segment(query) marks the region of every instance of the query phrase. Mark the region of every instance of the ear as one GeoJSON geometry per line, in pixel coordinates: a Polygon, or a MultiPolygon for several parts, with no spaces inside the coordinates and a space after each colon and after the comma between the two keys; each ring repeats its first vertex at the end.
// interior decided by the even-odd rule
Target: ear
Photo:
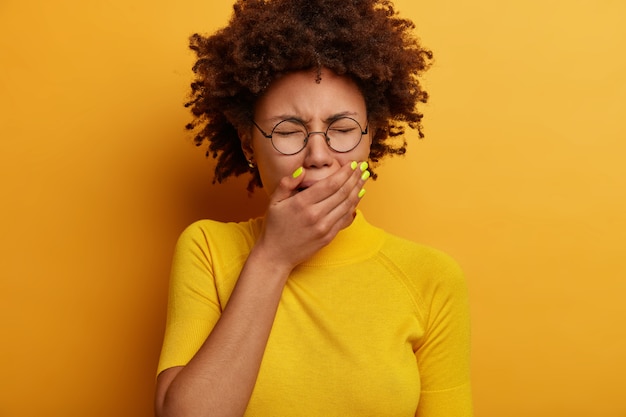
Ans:
{"type": "Polygon", "coordinates": [[[248,161],[254,161],[254,152],[252,144],[252,135],[250,129],[238,129],[238,133],[242,150],[245,156],[248,161]]]}

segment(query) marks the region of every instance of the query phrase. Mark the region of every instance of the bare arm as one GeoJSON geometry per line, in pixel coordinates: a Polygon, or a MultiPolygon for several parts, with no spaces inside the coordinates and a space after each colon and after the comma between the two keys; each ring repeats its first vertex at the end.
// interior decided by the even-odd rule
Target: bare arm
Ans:
{"type": "Polygon", "coordinates": [[[358,193],[364,182],[359,171],[353,172],[349,166],[344,166],[340,171],[300,193],[295,192],[302,178],[285,177],[271,198],[264,229],[246,261],[229,301],[216,325],[198,352],[186,366],[167,369],[157,378],[156,413],[158,417],[240,416],[244,413],[254,387],[265,348],[284,286],[292,269],[330,242],[339,231],[350,224],[358,201],[358,193]]]}
{"type": "Polygon", "coordinates": [[[169,369],[161,373],[157,382],[157,416],[184,416],[225,415],[242,415],[245,409],[253,388],[283,287],[289,272],[263,261],[264,255],[256,251],[251,254],[242,271],[238,282],[227,306],[207,340],[187,366],[169,369]]]}

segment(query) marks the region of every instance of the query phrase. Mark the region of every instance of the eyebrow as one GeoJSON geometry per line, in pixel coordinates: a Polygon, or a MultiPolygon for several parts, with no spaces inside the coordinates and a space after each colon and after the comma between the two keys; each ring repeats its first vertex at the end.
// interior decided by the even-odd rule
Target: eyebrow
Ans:
{"type": "MultiPolygon", "coordinates": [[[[284,120],[295,120],[300,122],[306,125],[311,122],[309,118],[309,120],[305,120],[298,116],[294,114],[284,114],[278,115],[267,119],[268,122],[273,122],[277,123],[284,120]]],[[[358,116],[358,113],[349,111],[345,111],[336,113],[322,120],[323,122],[328,123],[332,122],[332,121],[342,117],[354,117],[358,116]]]]}

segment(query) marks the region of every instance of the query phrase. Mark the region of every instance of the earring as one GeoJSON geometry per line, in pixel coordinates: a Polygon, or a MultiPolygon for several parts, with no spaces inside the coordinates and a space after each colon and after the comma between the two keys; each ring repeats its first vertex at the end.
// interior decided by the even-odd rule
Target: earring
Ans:
{"type": "Polygon", "coordinates": [[[249,159],[247,160],[249,168],[253,169],[255,168],[255,164],[253,163],[251,159],[249,159]]]}

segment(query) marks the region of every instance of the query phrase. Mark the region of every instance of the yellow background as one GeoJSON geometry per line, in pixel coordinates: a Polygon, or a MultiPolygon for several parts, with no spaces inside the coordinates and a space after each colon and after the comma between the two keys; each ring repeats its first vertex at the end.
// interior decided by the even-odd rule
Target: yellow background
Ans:
{"type": "MultiPolygon", "coordinates": [[[[626,97],[626,3],[620,0],[396,1],[399,10],[416,21],[421,39],[436,52],[436,63],[425,80],[433,99],[425,110],[426,139],[418,143],[412,135],[408,156],[386,162],[376,183],[370,183],[362,207],[370,221],[398,234],[441,248],[459,260],[467,274],[471,295],[473,323],[473,384],[477,417],[626,416],[626,261],[626,128],[623,120],[626,97]]],[[[183,129],[190,116],[182,106],[190,83],[192,56],[186,47],[189,33],[210,31],[224,24],[231,8],[230,1],[33,1],[4,0],[0,5],[0,190],[2,194],[0,240],[0,417],[45,416],[151,416],[155,367],[164,325],[167,279],[173,243],[184,226],[201,217],[236,221],[261,212],[264,202],[262,191],[249,200],[243,179],[211,187],[212,165],[183,129]]]]}

